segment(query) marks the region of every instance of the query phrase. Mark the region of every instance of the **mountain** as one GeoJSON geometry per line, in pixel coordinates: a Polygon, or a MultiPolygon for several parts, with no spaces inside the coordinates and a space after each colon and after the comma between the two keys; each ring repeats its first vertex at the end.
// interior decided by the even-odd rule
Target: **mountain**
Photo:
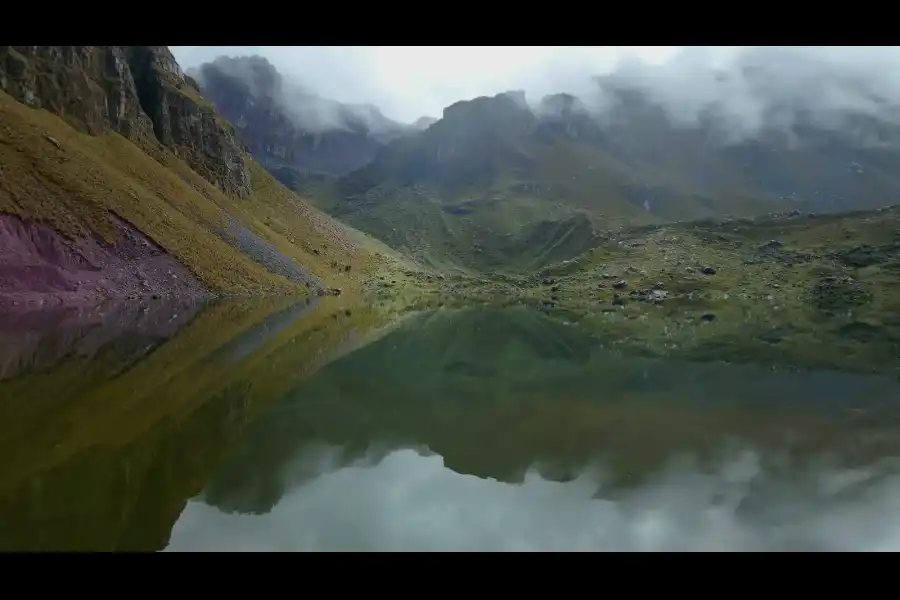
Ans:
{"type": "Polygon", "coordinates": [[[291,293],[339,287],[349,291],[358,288],[362,276],[376,264],[367,238],[332,220],[274,180],[249,154],[231,125],[202,97],[194,79],[185,76],[166,46],[1,46],[0,51],[0,297],[0,304],[66,302],[101,297],[171,296],[200,297],[215,294],[291,293]]]}
{"type": "Polygon", "coordinates": [[[413,130],[420,131],[426,129],[439,120],[435,118],[427,116],[423,116],[416,120],[411,126],[413,130]]]}
{"type": "Polygon", "coordinates": [[[204,95],[213,102],[217,110],[232,122],[256,159],[286,185],[294,186],[305,177],[318,175],[337,176],[344,175],[368,164],[383,145],[410,129],[389,119],[372,105],[348,105],[324,98],[285,80],[265,58],[259,56],[227,57],[223,56],[192,71],[204,95]]]}
{"type": "Polygon", "coordinates": [[[330,189],[309,191],[326,211],[430,263],[477,269],[530,268],[579,254],[596,243],[595,231],[625,225],[734,213],[739,215],[779,208],[783,203],[734,192],[724,197],[711,192],[705,195],[680,180],[655,175],[653,169],[635,163],[608,146],[608,133],[590,114],[578,110],[576,98],[562,95],[545,98],[538,109],[531,109],[520,91],[456,103],[445,110],[441,119],[420,133],[393,141],[367,166],[344,177],[330,189]]]}
{"type": "MultiPolygon", "coordinates": [[[[822,114],[789,98],[772,97],[761,127],[751,135],[735,135],[722,105],[710,104],[692,121],[680,119],[647,89],[623,77],[609,76],[594,80],[603,106],[565,94],[552,95],[531,106],[520,91],[455,103],[445,109],[440,120],[417,133],[393,141],[380,150],[372,162],[331,185],[310,185],[304,188],[325,211],[429,263],[476,269],[531,268],[581,253],[596,242],[591,232],[627,226],[715,217],[736,217],[795,211],[833,212],[876,208],[890,203],[900,192],[900,130],[889,106],[879,115],[848,109],[822,114]]],[[[757,88],[768,89],[771,71],[748,70],[748,81],[757,88]]],[[[844,89],[857,85],[855,81],[837,81],[844,89]]]]}

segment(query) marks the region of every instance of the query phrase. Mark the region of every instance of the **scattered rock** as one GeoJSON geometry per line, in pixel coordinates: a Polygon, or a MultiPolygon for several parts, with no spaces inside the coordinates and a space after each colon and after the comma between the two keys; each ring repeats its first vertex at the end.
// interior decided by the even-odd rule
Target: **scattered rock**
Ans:
{"type": "Polygon", "coordinates": [[[44,138],[55,146],[57,149],[61,149],[61,145],[60,142],[51,136],[44,134],[44,138]]]}
{"type": "Polygon", "coordinates": [[[877,340],[881,337],[893,337],[891,336],[884,336],[883,328],[866,322],[858,321],[854,321],[841,326],[838,330],[838,334],[861,342],[869,343],[877,340]]]}
{"type": "Polygon", "coordinates": [[[856,247],[844,252],[838,253],[834,256],[849,266],[861,268],[893,260],[900,258],[900,244],[891,244],[880,247],[876,247],[865,245],[856,247]]]}
{"type": "Polygon", "coordinates": [[[625,289],[627,286],[627,281],[625,280],[620,280],[613,284],[613,288],[618,290],[625,289]]]}
{"type": "Polygon", "coordinates": [[[770,344],[778,344],[792,332],[792,330],[786,327],[778,327],[771,329],[764,332],[758,336],[760,340],[770,344]]]}
{"type": "Polygon", "coordinates": [[[816,307],[824,311],[840,311],[865,304],[873,298],[860,281],[846,275],[825,275],[819,279],[810,292],[811,300],[816,307]]]}

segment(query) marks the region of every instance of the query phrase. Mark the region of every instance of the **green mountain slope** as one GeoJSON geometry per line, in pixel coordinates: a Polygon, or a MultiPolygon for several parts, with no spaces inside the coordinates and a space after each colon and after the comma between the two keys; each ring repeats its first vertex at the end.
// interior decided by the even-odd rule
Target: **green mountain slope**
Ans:
{"type": "Polygon", "coordinates": [[[309,185],[305,189],[325,210],[393,245],[423,258],[446,257],[447,262],[476,269],[529,268],[546,261],[575,256],[591,245],[593,236],[573,235],[556,235],[557,229],[568,230],[572,223],[584,223],[596,230],[727,214],[748,215],[785,208],[785,202],[739,186],[726,194],[707,194],[689,185],[677,168],[670,169],[634,162],[605,144],[604,132],[593,118],[575,115],[556,119],[540,117],[519,97],[511,93],[459,103],[447,109],[442,119],[418,135],[393,142],[366,167],[332,184],[309,185]],[[523,254],[522,247],[537,248],[523,254]]]}
{"type": "MultiPolygon", "coordinates": [[[[597,100],[558,93],[530,103],[520,91],[458,102],[446,108],[441,118],[379,136],[362,119],[349,124],[350,108],[331,102],[330,106],[347,118],[327,130],[309,111],[309,98],[277,92],[284,84],[273,66],[252,58],[230,59],[235,65],[256,66],[244,73],[209,64],[202,89],[241,129],[275,176],[332,215],[431,266],[468,272],[522,271],[578,255],[596,243],[599,232],[634,226],[709,218],[755,216],[771,213],[834,212],[875,208],[892,203],[900,192],[900,129],[892,123],[890,106],[882,99],[868,99],[882,107],[875,113],[849,108],[823,116],[786,97],[772,97],[757,131],[737,136],[724,106],[710,103],[691,120],[675,116],[651,90],[618,73],[595,79],[597,100]]],[[[763,66],[739,75],[752,91],[763,93],[780,80],[773,67],[763,66]]],[[[869,96],[860,83],[827,71],[821,84],[851,97],[869,96]]],[[[726,86],[725,76],[714,79],[726,86]]]]}
{"type": "MultiPolygon", "coordinates": [[[[539,107],[527,107],[521,94],[510,93],[458,103],[446,109],[442,119],[421,133],[389,144],[368,166],[332,184],[306,187],[326,210],[396,246],[423,255],[427,253],[418,242],[418,233],[442,221],[438,233],[425,236],[439,254],[455,248],[454,258],[476,268],[533,266],[506,249],[505,240],[522,236],[525,227],[544,221],[560,222],[582,214],[598,231],[628,226],[726,216],[735,217],[794,211],[832,212],[875,208],[889,204],[900,194],[900,130],[888,121],[853,113],[843,115],[843,128],[825,127],[804,111],[796,109],[790,131],[775,125],[764,127],[752,137],[731,141],[712,110],[695,124],[674,123],[663,108],[638,91],[611,87],[612,103],[599,118],[570,95],[544,97],[539,107]],[[480,234],[491,237],[491,260],[472,252],[473,242],[480,234]]],[[[577,244],[565,250],[573,257],[582,250],[577,244]]]]}
{"type": "Polygon", "coordinates": [[[54,299],[173,293],[172,280],[196,279],[196,288],[212,294],[299,293],[338,287],[348,292],[359,288],[361,278],[379,266],[365,236],[353,233],[285,188],[249,157],[228,123],[200,95],[193,80],[184,76],[166,47],[0,47],[0,165],[0,296],[21,297],[53,295],[54,299]],[[167,257],[174,259],[160,274],[156,264],[167,257]],[[125,238],[139,240],[137,249],[126,247],[125,238]]]}
{"type": "Polygon", "coordinates": [[[644,226],[606,233],[599,246],[571,260],[545,266],[538,271],[516,276],[471,278],[448,277],[419,304],[424,307],[492,303],[529,305],[594,332],[608,349],[640,355],[665,356],[703,362],[761,363],[782,368],[803,367],[896,374],[900,340],[900,209],[890,208],[831,215],[799,215],[644,226]],[[465,300],[461,303],[444,299],[447,292],[465,300]]]}

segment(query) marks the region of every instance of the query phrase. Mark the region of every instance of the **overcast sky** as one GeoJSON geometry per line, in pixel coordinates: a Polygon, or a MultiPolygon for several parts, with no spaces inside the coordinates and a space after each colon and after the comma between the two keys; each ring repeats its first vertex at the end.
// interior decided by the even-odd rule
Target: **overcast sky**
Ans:
{"type": "Polygon", "coordinates": [[[467,47],[461,46],[337,47],[231,46],[172,46],[171,50],[183,68],[194,67],[222,55],[236,56],[257,54],[267,57],[285,76],[292,76],[319,94],[344,102],[376,104],[388,117],[409,123],[424,115],[439,117],[443,108],[459,100],[498,93],[512,89],[524,89],[535,95],[565,91],[577,92],[579,87],[588,85],[586,74],[609,72],[623,56],[634,56],[654,64],[664,62],[677,51],[677,47],[648,46],[634,47],[467,47]]]}
{"type": "MultiPolygon", "coordinates": [[[[534,106],[545,94],[567,92],[594,103],[596,115],[604,110],[604,99],[590,76],[616,72],[621,81],[637,87],[663,107],[674,121],[690,125],[709,107],[715,105],[727,122],[726,128],[735,139],[759,132],[764,125],[772,125],[772,108],[787,106],[813,114],[824,125],[842,128],[844,112],[864,113],[900,122],[900,111],[887,107],[883,100],[900,106],[900,49],[894,47],[555,47],[411,47],[171,47],[185,70],[223,55],[237,56],[257,54],[265,57],[290,81],[299,83],[322,96],[346,103],[376,104],[386,116],[408,124],[423,116],[440,117],[444,108],[457,101],[517,89],[525,90],[529,101],[534,106]]],[[[788,128],[797,112],[778,116],[776,126],[788,128]]]]}

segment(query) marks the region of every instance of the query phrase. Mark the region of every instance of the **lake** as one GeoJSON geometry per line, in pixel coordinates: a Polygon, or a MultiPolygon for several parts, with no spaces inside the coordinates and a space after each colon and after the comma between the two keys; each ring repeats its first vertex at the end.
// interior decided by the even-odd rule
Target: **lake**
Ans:
{"type": "Polygon", "coordinates": [[[582,330],[532,309],[477,307],[412,314],[390,326],[373,310],[328,297],[310,300],[276,299],[199,304],[135,303],[0,317],[0,550],[281,551],[633,551],[900,550],[900,522],[892,520],[900,500],[900,381],[878,376],[713,363],[694,363],[622,354],[582,330]]]}

